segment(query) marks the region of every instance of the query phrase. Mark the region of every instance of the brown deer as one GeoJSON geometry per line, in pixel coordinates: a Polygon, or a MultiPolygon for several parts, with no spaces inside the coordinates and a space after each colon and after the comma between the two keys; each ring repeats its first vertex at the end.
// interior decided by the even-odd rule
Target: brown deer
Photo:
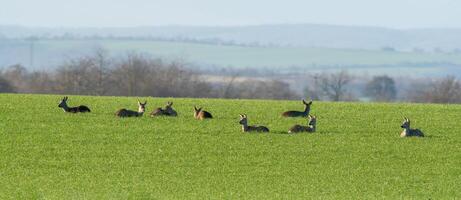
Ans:
{"type": "Polygon", "coordinates": [[[288,131],[288,133],[308,132],[312,132],[311,133],[316,131],[316,116],[313,116],[309,115],[308,120],[308,124],[307,126],[297,125],[292,126],[288,131]]]}
{"type": "Polygon", "coordinates": [[[83,105],[82,105],[75,107],[68,107],[67,102],[68,98],[66,95],[61,101],[58,106],[64,110],[64,112],[74,113],[83,112],[81,113],[87,112],[91,112],[91,111],[87,106],[83,105]]]}
{"type": "Polygon", "coordinates": [[[194,107],[194,118],[200,120],[206,119],[210,119],[213,118],[211,114],[212,113],[210,113],[206,111],[202,110],[202,108],[197,108],[195,105],[194,107]]]}
{"type": "Polygon", "coordinates": [[[287,111],[283,113],[282,114],[283,117],[305,117],[309,115],[311,104],[312,106],[312,99],[310,102],[306,102],[303,98],[302,102],[305,106],[305,110],[303,111],[287,111]]]}
{"type": "Polygon", "coordinates": [[[258,126],[254,125],[252,126],[248,126],[248,122],[247,115],[245,114],[240,114],[240,119],[239,124],[243,125],[242,126],[242,132],[269,132],[269,129],[267,127],[263,126],[258,126]]]}
{"type": "Polygon", "coordinates": [[[177,116],[177,112],[172,108],[173,102],[167,102],[167,103],[164,109],[160,108],[155,109],[150,115],[151,117],[160,116],[170,116],[175,117],[177,116]]]}
{"type": "Polygon", "coordinates": [[[401,126],[404,130],[401,132],[400,137],[413,137],[411,136],[420,137],[424,137],[424,135],[422,131],[418,129],[411,129],[410,126],[410,121],[409,119],[405,117],[403,122],[401,126]]]}
{"type": "Polygon", "coordinates": [[[128,110],[124,108],[117,111],[116,111],[115,115],[119,117],[141,117],[145,111],[145,107],[147,103],[147,101],[144,102],[146,103],[141,103],[138,99],[138,111],[136,112],[137,111],[128,110]]]}

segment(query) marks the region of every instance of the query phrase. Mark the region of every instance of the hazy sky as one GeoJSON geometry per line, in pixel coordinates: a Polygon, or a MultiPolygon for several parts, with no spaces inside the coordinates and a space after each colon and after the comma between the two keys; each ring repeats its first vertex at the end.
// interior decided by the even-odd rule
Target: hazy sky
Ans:
{"type": "Polygon", "coordinates": [[[0,24],[7,25],[45,26],[50,27],[60,26],[71,27],[112,27],[166,25],[250,25],[259,24],[304,23],[351,25],[367,25],[400,28],[445,27],[454,27],[461,28],[461,1],[456,0],[307,0],[172,0],[23,0],[0,0],[0,24]]]}

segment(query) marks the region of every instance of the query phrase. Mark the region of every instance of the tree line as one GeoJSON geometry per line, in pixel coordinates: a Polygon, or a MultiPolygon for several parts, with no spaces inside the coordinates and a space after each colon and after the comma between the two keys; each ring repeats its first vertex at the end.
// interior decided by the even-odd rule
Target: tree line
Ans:
{"type": "Polygon", "coordinates": [[[399,87],[393,78],[386,75],[373,76],[371,79],[360,86],[356,86],[353,88],[363,88],[359,93],[351,91],[353,81],[357,79],[364,79],[364,77],[355,77],[346,71],[342,71],[334,73],[326,74],[327,73],[315,74],[310,78],[314,80],[311,87],[306,87],[305,92],[305,96],[309,96],[313,99],[321,100],[340,101],[359,101],[359,97],[364,98],[368,101],[383,102],[389,102],[398,101],[424,103],[461,103],[461,81],[454,76],[448,76],[440,78],[430,79],[414,79],[408,78],[402,81],[399,87]]]}
{"type": "Polygon", "coordinates": [[[116,96],[144,96],[167,97],[195,97],[218,98],[246,98],[269,99],[297,99],[301,97],[291,90],[288,84],[275,80],[255,80],[233,81],[216,84],[209,81],[202,74],[187,68],[182,62],[168,62],[138,53],[128,53],[120,58],[109,57],[106,51],[99,49],[94,54],[65,62],[54,70],[48,71],[29,71],[21,64],[10,66],[0,72],[0,92],[21,93],[56,94],[91,95],[116,96]]]}
{"type": "Polygon", "coordinates": [[[373,101],[388,102],[397,101],[443,103],[461,103],[461,82],[455,77],[451,76],[430,80],[406,80],[398,86],[393,78],[385,75],[373,77],[364,82],[365,77],[357,77],[345,71],[330,73],[313,73],[306,76],[304,81],[307,85],[302,94],[291,89],[289,84],[283,81],[269,78],[246,78],[237,74],[226,74],[227,80],[215,81],[210,81],[209,74],[192,70],[183,63],[178,61],[168,62],[138,53],[128,53],[118,58],[112,57],[103,49],[98,49],[93,54],[70,60],[49,71],[30,71],[21,65],[12,65],[0,71],[0,92],[19,93],[62,94],[86,95],[121,96],[185,97],[224,98],[269,99],[292,99],[309,98],[315,100],[340,101],[373,101]]]}

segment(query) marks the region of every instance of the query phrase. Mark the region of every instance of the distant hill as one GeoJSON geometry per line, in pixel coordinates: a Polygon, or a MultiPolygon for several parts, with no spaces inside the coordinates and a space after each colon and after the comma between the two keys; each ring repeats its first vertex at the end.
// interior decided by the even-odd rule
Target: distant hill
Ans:
{"type": "Polygon", "coordinates": [[[78,38],[91,37],[101,37],[105,38],[110,37],[157,38],[176,39],[219,40],[242,44],[306,47],[316,47],[350,49],[370,49],[374,50],[386,48],[396,49],[402,51],[443,51],[448,52],[457,51],[461,51],[461,29],[407,29],[405,30],[376,27],[354,26],[321,25],[311,24],[283,24],[281,25],[239,26],[229,27],[174,26],[137,27],[127,28],[54,28],[10,26],[0,26],[0,38],[24,38],[33,36],[53,38],[54,37],[78,38]]]}
{"type": "Polygon", "coordinates": [[[168,60],[180,60],[186,62],[191,67],[214,71],[218,71],[224,68],[230,68],[249,71],[248,69],[257,70],[266,73],[301,73],[318,71],[347,69],[352,72],[375,74],[384,73],[398,75],[404,73],[425,76],[443,75],[450,74],[461,76],[461,53],[398,52],[400,51],[339,49],[314,47],[261,47],[201,44],[184,42],[120,39],[69,39],[42,39],[36,40],[32,43],[25,39],[0,39],[0,68],[10,65],[20,63],[32,69],[50,69],[71,59],[92,54],[96,49],[101,48],[105,49],[114,57],[124,56],[129,52],[137,52],[168,60]]]}

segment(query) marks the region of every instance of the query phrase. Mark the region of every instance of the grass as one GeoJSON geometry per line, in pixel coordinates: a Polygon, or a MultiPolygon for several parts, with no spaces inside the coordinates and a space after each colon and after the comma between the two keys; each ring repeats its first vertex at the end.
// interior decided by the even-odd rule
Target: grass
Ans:
{"type": "Polygon", "coordinates": [[[177,118],[152,118],[148,117],[120,119],[115,117],[113,113],[120,108],[136,109],[136,98],[114,97],[69,96],[69,105],[87,104],[94,112],[87,114],[66,114],[56,106],[61,96],[1,94],[0,99],[0,199],[227,199],[305,199],[309,198],[362,199],[378,198],[393,199],[447,199],[461,196],[461,125],[460,121],[461,105],[342,103],[313,102],[312,113],[318,116],[318,133],[290,135],[284,133],[294,124],[307,122],[302,118],[290,119],[280,117],[280,113],[289,109],[301,110],[304,106],[298,101],[146,98],[148,112],[170,100],[174,101],[174,108],[180,113],[177,118]],[[272,131],[268,134],[243,134],[238,124],[239,114],[244,112],[248,115],[250,124],[267,125],[272,131]],[[413,127],[422,129],[427,138],[399,138],[400,126],[403,115],[411,118],[413,127]],[[193,120],[193,105],[200,105],[212,113],[215,119],[204,121],[193,120]]]}

